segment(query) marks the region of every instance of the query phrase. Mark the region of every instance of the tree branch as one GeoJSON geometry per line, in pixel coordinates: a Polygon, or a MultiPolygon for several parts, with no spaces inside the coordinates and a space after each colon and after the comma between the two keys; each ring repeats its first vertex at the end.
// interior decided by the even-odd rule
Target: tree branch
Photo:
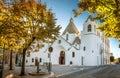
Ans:
{"type": "Polygon", "coordinates": [[[119,4],[118,6],[119,2],[118,0],[115,0],[117,11],[119,8],[119,4]]]}

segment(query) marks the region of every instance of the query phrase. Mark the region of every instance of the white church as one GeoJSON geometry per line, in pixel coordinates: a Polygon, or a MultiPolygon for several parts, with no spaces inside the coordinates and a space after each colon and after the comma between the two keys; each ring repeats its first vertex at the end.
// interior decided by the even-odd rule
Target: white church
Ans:
{"type": "Polygon", "coordinates": [[[93,20],[92,16],[89,16],[83,25],[83,30],[80,32],[76,27],[72,18],[70,20],[68,25],[62,34],[57,39],[53,44],[44,43],[44,47],[39,49],[38,52],[30,52],[29,57],[27,54],[26,59],[26,66],[29,65],[35,65],[35,60],[38,59],[40,64],[48,63],[50,61],[53,63],[51,64],[62,65],[71,65],[82,66],[80,65],[88,66],[92,66],[108,64],[110,63],[109,57],[110,55],[110,48],[109,41],[104,35],[104,33],[97,30],[96,29],[98,26],[95,20],[93,20]],[[53,52],[49,53],[48,49],[51,45],[53,48],[53,52]]]}

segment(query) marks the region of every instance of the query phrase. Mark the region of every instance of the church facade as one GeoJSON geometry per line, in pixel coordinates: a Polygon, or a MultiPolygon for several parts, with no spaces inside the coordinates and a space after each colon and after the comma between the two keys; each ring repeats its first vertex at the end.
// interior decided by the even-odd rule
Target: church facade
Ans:
{"type": "Polygon", "coordinates": [[[50,45],[49,43],[43,43],[44,45],[44,47],[39,49],[38,52],[30,52],[29,56],[26,56],[26,65],[35,65],[35,60],[38,60],[40,64],[49,63],[47,62],[52,62],[52,64],[63,65],[76,65],[80,66],[81,65],[88,66],[92,66],[108,64],[110,63],[109,56],[110,58],[110,48],[109,41],[104,35],[104,33],[97,30],[96,29],[98,26],[94,19],[93,21],[92,15],[91,17],[90,15],[83,25],[83,30],[80,32],[79,32],[74,23],[73,19],[71,18],[69,23],[65,30],[64,30],[63,34],[58,37],[57,40],[55,40],[53,44],[50,45]],[[49,53],[48,49],[50,46],[53,47],[53,52],[49,53]]]}

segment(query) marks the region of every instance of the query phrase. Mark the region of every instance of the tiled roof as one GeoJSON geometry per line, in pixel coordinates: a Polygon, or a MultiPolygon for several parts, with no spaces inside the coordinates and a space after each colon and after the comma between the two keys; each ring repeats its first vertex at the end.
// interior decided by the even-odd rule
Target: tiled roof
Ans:
{"type": "Polygon", "coordinates": [[[66,28],[63,33],[63,36],[66,32],[70,33],[74,33],[78,34],[79,32],[74,23],[72,18],[71,17],[70,22],[66,28]]]}

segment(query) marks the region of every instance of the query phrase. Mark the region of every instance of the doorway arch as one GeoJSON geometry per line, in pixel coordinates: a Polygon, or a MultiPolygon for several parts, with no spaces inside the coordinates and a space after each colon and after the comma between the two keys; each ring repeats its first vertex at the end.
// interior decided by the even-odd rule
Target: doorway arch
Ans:
{"type": "Polygon", "coordinates": [[[59,60],[59,64],[63,65],[64,63],[65,65],[65,52],[63,51],[60,52],[59,60]]]}

